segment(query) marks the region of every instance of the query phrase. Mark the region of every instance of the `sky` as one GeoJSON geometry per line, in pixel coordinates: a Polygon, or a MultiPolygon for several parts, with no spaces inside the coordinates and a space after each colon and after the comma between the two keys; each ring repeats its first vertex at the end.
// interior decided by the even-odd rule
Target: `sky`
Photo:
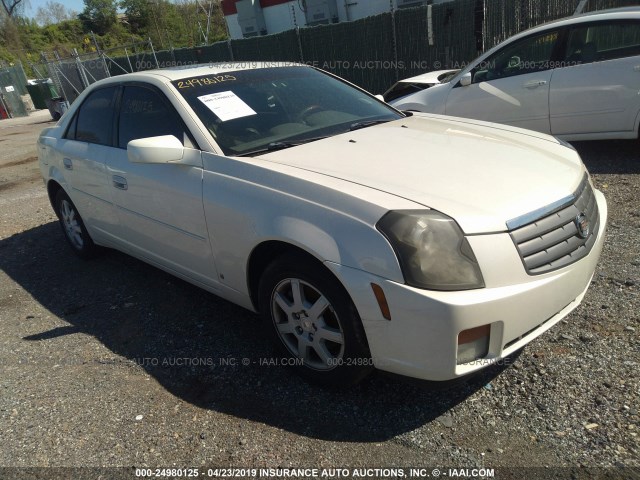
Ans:
{"type": "MultiPolygon", "coordinates": [[[[44,7],[47,0],[24,0],[28,2],[28,3],[25,9],[25,14],[30,17],[34,17],[38,7],[44,7]]],[[[68,9],[73,10],[79,13],[84,9],[84,4],[83,0],[55,0],[64,5],[68,9]]]]}

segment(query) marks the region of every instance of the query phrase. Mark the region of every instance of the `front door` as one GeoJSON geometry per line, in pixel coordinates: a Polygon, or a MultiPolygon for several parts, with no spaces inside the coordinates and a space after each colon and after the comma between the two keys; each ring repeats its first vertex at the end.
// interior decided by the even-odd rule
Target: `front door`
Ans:
{"type": "Polygon", "coordinates": [[[549,110],[549,95],[552,72],[552,60],[559,36],[559,31],[551,31],[520,39],[505,46],[472,70],[472,84],[467,86],[456,85],[452,88],[446,101],[446,114],[506,124],[546,133],[550,133],[549,110]]]}
{"type": "MultiPolygon", "coordinates": [[[[184,142],[186,136],[186,128],[164,95],[156,89],[137,85],[125,85],[122,95],[118,126],[118,144],[106,162],[111,185],[111,193],[120,221],[120,237],[132,253],[173,272],[208,286],[215,286],[217,278],[206,226],[202,198],[203,167],[167,163],[160,164],[132,163],[128,157],[126,147],[128,142],[134,139],[165,135],[173,135],[184,142]]],[[[201,164],[201,151],[190,147],[188,139],[185,154],[201,164]]]]}

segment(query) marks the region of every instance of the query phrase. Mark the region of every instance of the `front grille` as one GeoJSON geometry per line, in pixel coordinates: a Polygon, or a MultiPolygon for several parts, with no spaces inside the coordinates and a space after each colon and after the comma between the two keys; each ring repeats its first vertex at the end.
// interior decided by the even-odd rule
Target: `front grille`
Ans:
{"type": "Polygon", "coordinates": [[[522,259],[526,272],[531,275],[543,274],[569,265],[586,256],[594,245],[599,227],[599,215],[595,195],[586,175],[575,193],[557,204],[549,206],[540,216],[529,214],[506,223],[511,229],[510,234],[522,259]],[[578,218],[581,214],[585,215],[589,225],[589,232],[585,239],[580,235],[578,227],[578,218]]]}

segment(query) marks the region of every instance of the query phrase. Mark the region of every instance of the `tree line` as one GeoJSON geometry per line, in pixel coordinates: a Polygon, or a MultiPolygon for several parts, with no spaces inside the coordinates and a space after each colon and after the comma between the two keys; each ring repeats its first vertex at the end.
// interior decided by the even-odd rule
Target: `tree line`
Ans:
{"type": "Polygon", "coordinates": [[[80,53],[94,52],[98,49],[105,50],[134,43],[144,43],[150,38],[157,50],[210,44],[228,37],[219,0],[84,0],[84,9],[80,12],[72,11],[63,4],[54,0],[48,0],[44,7],[39,7],[33,16],[26,16],[26,0],[0,0],[2,7],[0,11],[0,63],[11,64],[20,59],[28,71],[30,62],[40,62],[40,53],[57,51],[61,57],[68,57],[75,48],[80,53]]]}

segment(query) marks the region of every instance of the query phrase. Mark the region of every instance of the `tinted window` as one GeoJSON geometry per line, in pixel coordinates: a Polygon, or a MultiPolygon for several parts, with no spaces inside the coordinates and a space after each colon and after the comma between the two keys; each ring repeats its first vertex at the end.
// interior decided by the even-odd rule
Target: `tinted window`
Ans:
{"type": "Polygon", "coordinates": [[[473,82],[475,83],[547,70],[551,67],[551,58],[559,37],[559,32],[548,32],[523,39],[506,46],[484,61],[482,65],[475,69],[473,73],[473,82]]]}
{"type": "Polygon", "coordinates": [[[77,125],[76,129],[75,140],[91,143],[106,145],[111,145],[114,104],[114,97],[117,87],[110,87],[97,90],[93,92],[88,96],[80,107],[77,116],[77,125]]]}
{"type": "Polygon", "coordinates": [[[565,59],[569,62],[586,63],[640,55],[640,22],[622,22],[594,24],[572,29],[569,34],[565,59]]]}
{"type": "Polygon", "coordinates": [[[124,90],[120,111],[118,143],[119,147],[126,149],[128,142],[135,139],[166,135],[173,135],[183,142],[184,128],[174,109],[168,105],[160,94],[148,88],[133,86],[127,86],[124,90]]]}
{"type": "Polygon", "coordinates": [[[76,131],[78,115],[77,112],[70,123],[64,136],[64,138],[72,140],[76,140],[76,131]]]}

